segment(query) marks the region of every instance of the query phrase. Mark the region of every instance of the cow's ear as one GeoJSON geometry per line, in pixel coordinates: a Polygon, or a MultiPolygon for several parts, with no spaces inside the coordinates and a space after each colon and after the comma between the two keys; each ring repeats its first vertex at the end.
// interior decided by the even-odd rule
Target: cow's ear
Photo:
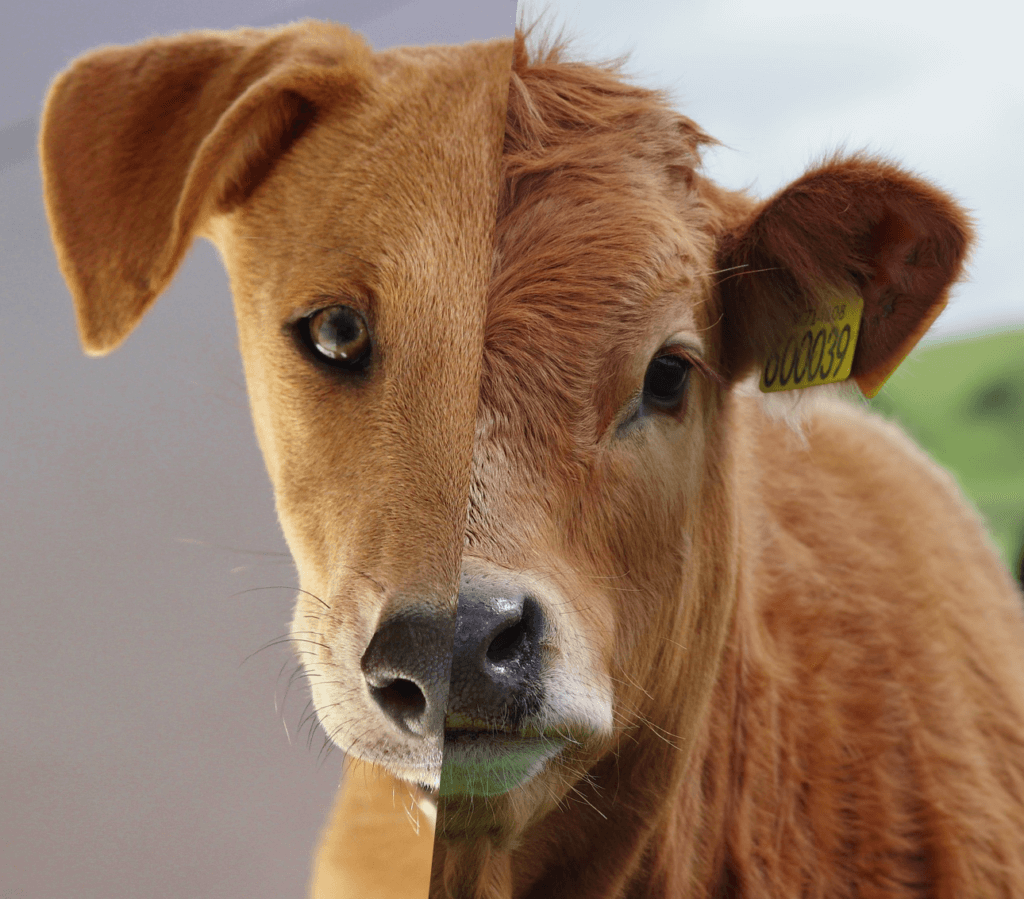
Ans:
{"type": "Polygon", "coordinates": [[[120,344],[170,280],[196,234],[212,214],[228,210],[246,198],[315,119],[324,104],[342,102],[356,90],[369,59],[369,47],[345,28],[317,23],[305,23],[273,29],[191,33],[130,46],[101,48],[78,59],[50,87],[42,117],[40,152],[46,208],[59,263],[74,300],[82,343],[88,353],[100,356],[120,344]]]}
{"type": "Polygon", "coordinates": [[[888,163],[861,156],[832,160],[808,173],[763,204],[722,239],[717,264],[723,320],[723,367],[733,381],[760,367],[792,331],[794,322],[811,310],[821,310],[838,295],[856,294],[863,299],[863,316],[850,375],[868,396],[874,393],[926,331],[946,304],[950,287],[960,275],[973,234],[968,216],[943,192],[888,163]]]}

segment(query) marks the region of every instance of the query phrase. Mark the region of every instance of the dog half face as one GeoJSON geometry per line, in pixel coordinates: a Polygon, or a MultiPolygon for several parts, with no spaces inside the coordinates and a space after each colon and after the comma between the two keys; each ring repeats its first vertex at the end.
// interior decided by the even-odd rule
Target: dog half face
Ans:
{"type": "Polygon", "coordinates": [[[41,142],[47,205],[61,266],[73,293],[86,351],[102,355],[123,340],[174,273],[193,237],[202,233],[218,246],[230,276],[255,427],[275,491],[280,520],[301,576],[293,632],[325,731],[349,753],[379,763],[405,779],[438,788],[445,703],[459,579],[483,337],[484,301],[490,272],[511,47],[507,41],[448,48],[411,48],[374,53],[345,27],[308,23],[276,29],[197,33],[89,53],[55,81],[46,104],[41,142]],[[394,684],[395,645],[405,641],[412,680],[394,684]]]}
{"type": "Polygon", "coordinates": [[[229,269],[237,305],[240,339],[256,426],[275,488],[280,518],[299,569],[302,587],[292,628],[323,728],[345,751],[382,764],[402,778],[437,788],[481,359],[484,296],[491,265],[500,147],[509,59],[507,44],[434,52],[393,54],[378,63],[385,71],[360,100],[324,115],[245,205],[212,225],[229,269]]]}
{"type": "Polygon", "coordinates": [[[625,84],[608,70],[528,58],[521,41],[372,53],[344,28],[308,24],[269,31],[206,33],[98,51],[77,62],[50,90],[41,142],[48,213],[87,351],[105,353],[124,338],[168,281],[196,233],[217,244],[230,274],[255,425],[302,584],[293,627],[321,723],[342,749],[439,794],[439,832],[454,842],[482,836],[508,845],[571,793],[599,811],[615,799],[596,785],[609,770],[628,778],[666,744],[681,759],[709,700],[736,594],[738,540],[732,475],[743,417],[732,387],[761,364],[791,321],[837,290],[857,293],[866,308],[852,376],[867,390],[880,383],[940,310],[967,248],[967,220],[943,195],[889,165],[860,157],[827,162],[764,204],[718,188],[700,175],[699,152],[710,139],[651,93],[625,84]]]}

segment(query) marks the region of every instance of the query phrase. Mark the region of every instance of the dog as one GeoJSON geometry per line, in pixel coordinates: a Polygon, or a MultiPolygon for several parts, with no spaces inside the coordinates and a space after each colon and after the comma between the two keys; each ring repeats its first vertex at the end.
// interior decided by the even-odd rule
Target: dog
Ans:
{"type": "MultiPolygon", "coordinates": [[[[342,26],[307,23],[275,29],[191,34],[87,54],[55,81],[46,101],[40,143],[46,205],[61,268],[72,292],[85,351],[103,355],[123,340],[167,283],[196,235],[206,235],[226,254],[240,325],[239,336],[256,429],[303,589],[293,634],[300,653],[321,641],[311,633],[322,627],[350,642],[347,661],[364,684],[359,658],[386,609],[427,596],[453,618],[473,433],[466,408],[413,408],[416,396],[449,396],[475,375],[482,338],[482,299],[489,276],[510,57],[509,42],[452,48],[409,48],[377,53],[342,26]],[[369,365],[321,356],[309,324],[327,309],[321,334],[338,333],[332,310],[369,326],[375,348],[369,365]],[[374,374],[393,359],[395,377],[379,392],[374,374]],[[405,326],[418,318],[425,327],[413,336],[405,326]],[[320,614],[333,596],[338,617],[320,614]]],[[[337,704],[337,675],[318,673],[307,666],[325,730],[353,757],[383,762],[399,777],[438,784],[441,742],[388,736],[365,726],[375,701],[337,704]]],[[[427,876],[433,830],[428,815],[416,837],[401,803],[415,800],[399,780],[371,778],[359,767],[345,800],[353,823],[396,803],[395,828],[427,876]]],[[[356,849],[343,874],[356,896],[364,879],[379,886],[382,875],[367,864],[373,853],[356,849]]],[[[391,868],[403,890],[410,884],[391,868]]]]}
{"type": "Polygon", "coordinates": [[[845,378],[872,394],[941,312],[971,246],[969,218],[946,194],[889,163],[866,156],[831,157],[765,202],[717,186],[702,173],[699,155],[712,139],[653,92],[628,84],[612,70],[563,60],[556,48],[529,54],[524,40],[374,53],[343,27],[307,23],[269,31],[211,32],[98,51],[74,64],[50,89],[40,142],[47,210],[86,351],[101,355],[123,340],[168,281],[196,235],[218,246],[231,279],[253,418],[301,585],[293,627],[323,729],[359,765],[385,769],[385,778],[348,778],[317,864],[317,894],[374,895],[371,857],[418,861],[388,880],[388,894],[440,897],[911,896],[1011,895],[1024,891],[1024,630],[1020,595],[955,484],[897,429],[818,386],[845,378]],[[402,830],[405,802],[424,804],[437,821],[428,873],[427,839],[402,830]],[[782,416],[761,388],[801,387],[796,410],[782,416]]]}

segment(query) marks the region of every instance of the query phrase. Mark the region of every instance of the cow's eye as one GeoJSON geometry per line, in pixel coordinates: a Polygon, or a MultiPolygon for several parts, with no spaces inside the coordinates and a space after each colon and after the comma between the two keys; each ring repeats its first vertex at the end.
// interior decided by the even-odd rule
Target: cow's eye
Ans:
{"type": "Polygon", "coordinates": [[[676,355],[666,354],[653,358],[645,374],[643,392],[645,403],[662,410],[672,411],[679,405],[685,396],[691,365],[689,361],[676,355]]]}
{"type": "Polygon", "coordinates": [[[340,305],[322,309],[301,320],[299,324],[310,350],[323,361],[333,366],[353,371],[363,371],[370,362],[372,346],[369,330],[365,320],[358,311],[348,306],[340,305]]]}

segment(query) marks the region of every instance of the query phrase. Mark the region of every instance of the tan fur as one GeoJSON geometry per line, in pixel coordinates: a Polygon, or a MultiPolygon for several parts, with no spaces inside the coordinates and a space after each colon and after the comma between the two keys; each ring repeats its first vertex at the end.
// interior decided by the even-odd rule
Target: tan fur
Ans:
{"type": "Polygon", "coordinates": [[[408,862],[425,847],[408,824],[409,782],[438,785],[441,746],[389,728],[369,698],[359,663],[380,622],[398,610],[454,614],[459,580],[516,585],[541,607],[545,622],[539,705],[523,727],[562,747],[526,779],[497,795],[441,794],[429,892],[434,899],[1011,896],[1024,892],[1024,636],[1020,596],[953,482],[890,425],[835,399],[808,400],[798,433],[744,387],[794,313],[817,306],[828,291],[857,291],[866,307],[853,378],[872,391],[941,311],[972,239],[967,217],[945,194],[889,163],[866,157],[830,158],[765,203],[711,184],[700,171],[700,150],[712,140],[655,94],[626,84],[614,71],[562,61],[556,49],[529,57],[522,42],[373,54],[343,28],[306,25],[275,31],[184,37],[89,56],[54,83],[41,142],[48,211],[87,349],[101,353],[120,342],[163,286],[195,233],[215,240],[231,275],[253,415],[303,589],[293,626],[322,723],[365,775],[349,778],[318,859],[314,895],[381,895],[423,894],[423,868],[369,893],[382,850],[408,862]],[[339,378],[309,364],[286,337],[295,318],[341,300],[366,312],[379,356],[364,380],[339,378]],[[640,390],[651,357],[669,349],[693,364],[686,399],[669,411],[648,408],[640,390]],[[181,95],[189,87],[164,141],[151,141],[155,105],[181,95]],[[362,762],[384,766],[387,777],[366,776],[362,762]]]}

